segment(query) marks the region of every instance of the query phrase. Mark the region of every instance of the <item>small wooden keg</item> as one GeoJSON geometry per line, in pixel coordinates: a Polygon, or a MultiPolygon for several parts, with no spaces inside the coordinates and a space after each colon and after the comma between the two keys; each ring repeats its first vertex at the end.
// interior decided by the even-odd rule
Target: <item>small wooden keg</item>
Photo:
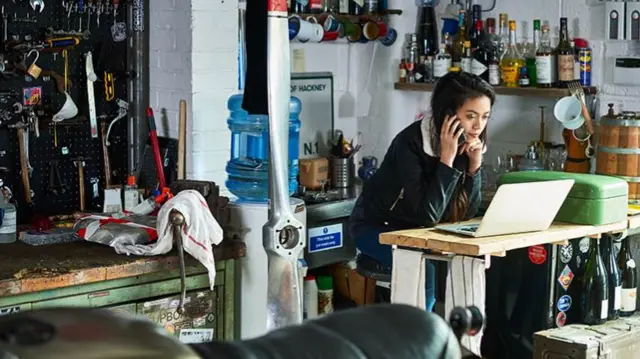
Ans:
{"type": "Polygon", "coordinates": [[[599,132],[599,142],[596,160],[596,174],[614,176],[620,178],[628,182],[629,186],[629,203],[640,203],[640,117],[625,115],[614,116],[606,116],[601,118],[599,132]]]}

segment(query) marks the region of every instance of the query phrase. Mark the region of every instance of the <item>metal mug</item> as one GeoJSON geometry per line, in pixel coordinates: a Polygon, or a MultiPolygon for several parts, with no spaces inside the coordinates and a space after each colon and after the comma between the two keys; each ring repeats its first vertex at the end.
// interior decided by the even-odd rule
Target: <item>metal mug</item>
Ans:
{"type": "MultiPolygon", "coordinates": [[[[356,32],[357,27],[359,30],[359,27],[347,19],[341,19],[340,21],[339,32],[339,36],[340,38],[349,37],[355,32],[356,32]]],[[[359,33],[361,32],[360,30],[359,33]]],[[[358,37],[359,39],[359,34],[358,37]]]]}
{"type": "Polygon", "coordinates": [[[340,29],[340,23],[333,15],[329,15],[324,19],[323,23],[324,31],[327,32],[336,32],[340,29]]]}
{"type": "Polygon", "coordinates": [[[385,36],[380,38],[379,41],[385,46],[390,46],[394,44],[397,38],[397,31],[393,28],[388,27],[385,36]]]}
{"type": "MultiPolygon", "coordinates": [[[[374,41],[378,39],[381,35],[380,32],[380,27],[378,23],[373,21],[367,21],[362,24],[362,33],[364,38],[369,41],[374,41]]],[[[385,33],[386,31],[386,25],[385,27],[385,33]]]]}
{"type": "Polygon", "coordinates": [[[317,19],[313,16],[309,16],[305,19],[311,24],[312,30],[311,36],[309,37],[309,41],[312,42],[320,42],[323,40],[324,32],[323,26],[319,24],[317,19]]]}

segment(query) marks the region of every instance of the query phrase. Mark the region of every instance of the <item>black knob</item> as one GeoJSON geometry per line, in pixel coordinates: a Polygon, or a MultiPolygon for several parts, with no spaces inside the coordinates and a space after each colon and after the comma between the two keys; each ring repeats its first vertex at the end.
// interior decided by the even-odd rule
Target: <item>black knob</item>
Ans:
{"type": "Polygon", "coordinates": [[[23,345],[28,346],[45,344],[53,338],[55,334],[55,328],[51,325],[29,318],[20,318],[9,322],[0,329],[0,340],[14,345],[23,345]]]}

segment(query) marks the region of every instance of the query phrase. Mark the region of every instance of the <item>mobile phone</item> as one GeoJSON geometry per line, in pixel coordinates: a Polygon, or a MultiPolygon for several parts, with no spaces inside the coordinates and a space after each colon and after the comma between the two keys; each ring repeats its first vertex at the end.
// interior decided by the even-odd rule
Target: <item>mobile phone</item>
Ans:
{"type": "Polygon", "coordinates": [[[458,146],[459,146],[463,145],[466,141],[466,138],[464,132],[463,132],[458,139],[458,146]]]}

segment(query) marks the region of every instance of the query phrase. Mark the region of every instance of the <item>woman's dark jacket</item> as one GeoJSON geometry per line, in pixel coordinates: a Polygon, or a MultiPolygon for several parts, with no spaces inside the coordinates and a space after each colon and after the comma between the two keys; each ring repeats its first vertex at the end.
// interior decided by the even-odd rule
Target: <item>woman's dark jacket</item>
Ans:
{"type": "Polygon", "coordinates": [[[449,206],[457,185],[461,181],[468,196],[469,204],[465,219],[475,217],[481,201],[481,170],[473,176],[466,175],[469,160],[467,156],[457,156],[453,168],[441,163],[438,156],[431,146],[430,135],[431,120],[426,118],[410,125],[397,135],[390,146],[380,167],[373,177],[364,183],[363,189],[350,218],[349,224],[351,236],[356,237],[371,227],[378,227],[383,231],[387,231],[423,227],[431,227],[449,218],[449,206]]]}

